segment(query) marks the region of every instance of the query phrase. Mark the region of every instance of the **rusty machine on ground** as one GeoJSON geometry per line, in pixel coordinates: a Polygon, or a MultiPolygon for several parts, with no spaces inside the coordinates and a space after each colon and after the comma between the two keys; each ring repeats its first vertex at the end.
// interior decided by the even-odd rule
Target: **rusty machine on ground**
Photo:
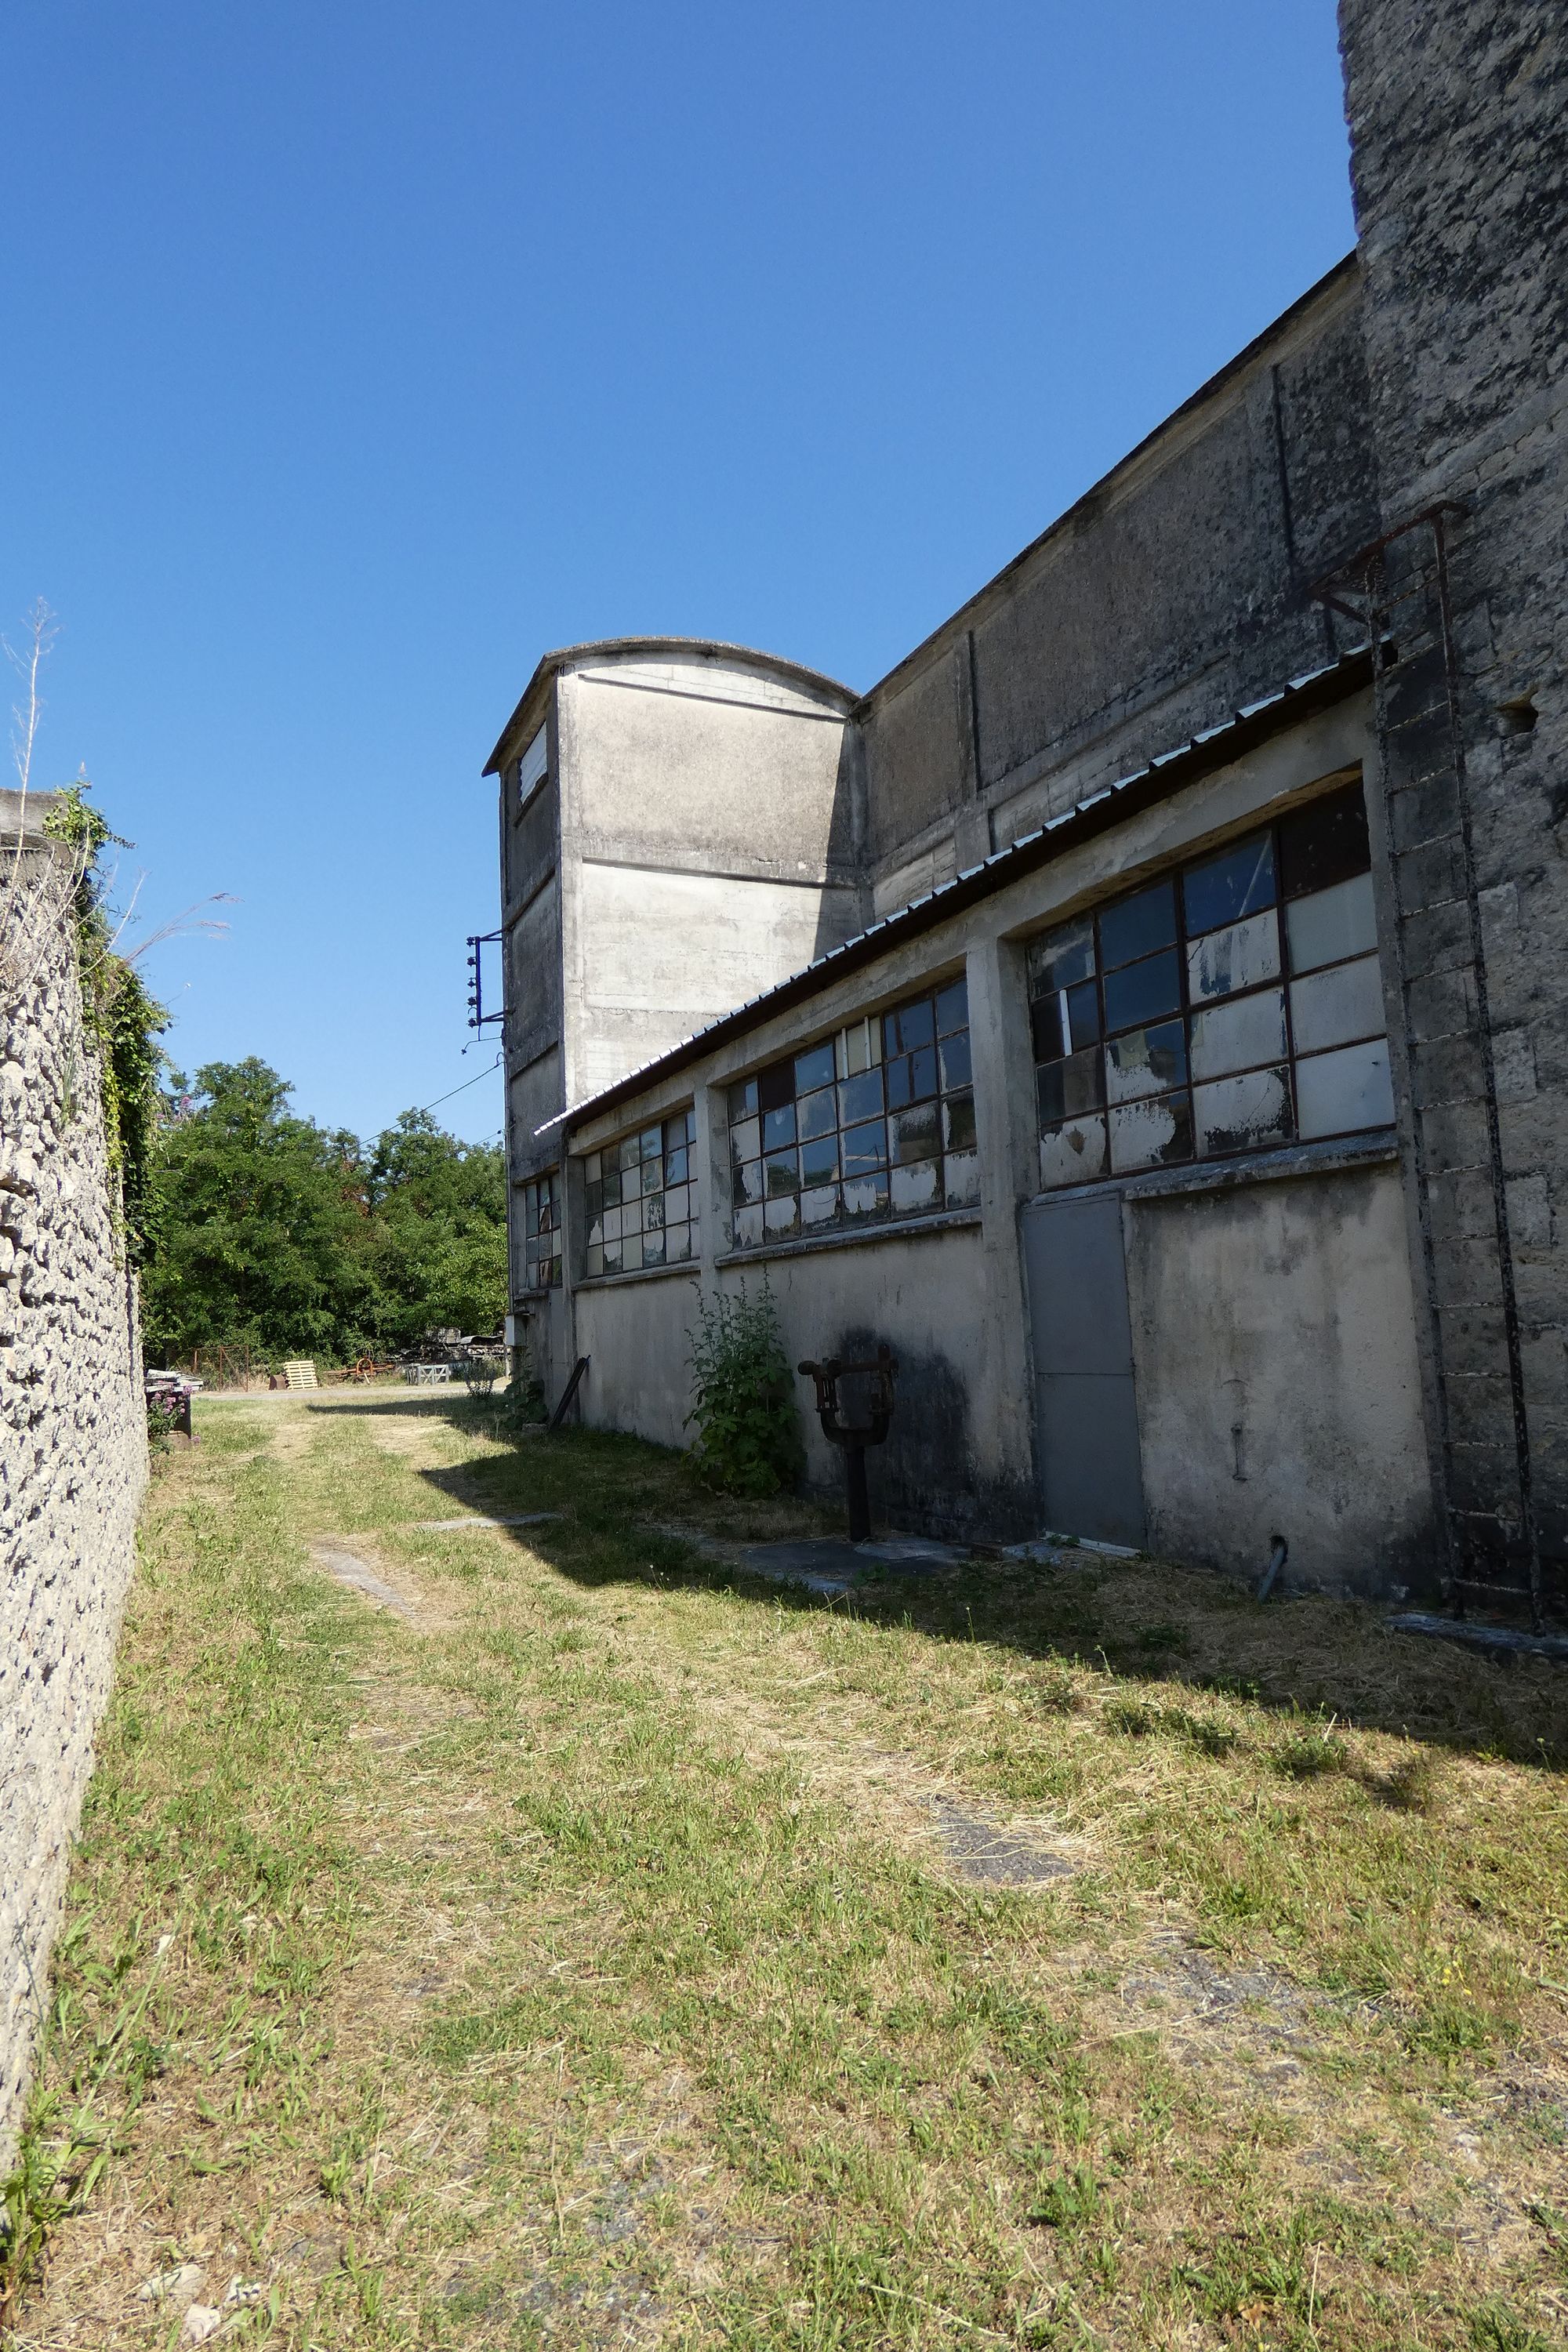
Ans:
{"type": "Polygon", "coordinates": [[[844,1450],[850,1541],[868,1541],[871,1532],[865,1461],[866,1447],[882,1444],[887,1438],[894,1408],[897,1363],[887,1343],[881,1343],[872,1360],[857,1363],[833,1358],[821,1363],[803,1360],[797,1369],[802,1376],[813,1378],[816,1393],[816,1410],[825,1437],[844,1450]],[[846,1417],[847,1401],[840,1386],[847,1381],[862,1391],[854,1401],[864,1408],[865,1418],[852,1421],[846,1417]]]}

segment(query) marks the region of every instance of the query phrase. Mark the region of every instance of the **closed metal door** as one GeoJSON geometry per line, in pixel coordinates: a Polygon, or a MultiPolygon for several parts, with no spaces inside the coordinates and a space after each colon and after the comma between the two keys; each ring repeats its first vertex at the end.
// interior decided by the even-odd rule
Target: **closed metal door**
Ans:
{"type": "Polygon", "coordinates": [[[1024,1240],[1033,1333],[1037,1450],[1045,1526],[1053,1530],[1141,1549],[1146,1537],[1121,1201],[1110,1195],[1033,1205],[1024,1213],[1024,1240]]]}

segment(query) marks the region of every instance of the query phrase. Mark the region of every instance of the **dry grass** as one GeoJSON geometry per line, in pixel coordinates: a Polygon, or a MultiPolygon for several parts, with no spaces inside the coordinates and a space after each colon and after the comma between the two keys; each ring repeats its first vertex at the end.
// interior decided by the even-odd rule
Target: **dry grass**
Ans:
{"type": "Polygon", "coordinates": [[[599,2345],[1283,2347],[1536,2352],[1568,2336],[1568,1830],[1562,1798],[1562,1675],[1396,1639],[1350,1605],[1250,1602],[1204,1578],[1151,1563],[1020,1570],[1001,1563],[871,1590],[831,1609],[750,1582],[655,1528],[677,1522],[729,1543],[824,1525],[820,1513],[721,1506],[653,1449],[583,1434],[505,1447],[463,1406],[378,1397],[206,1405],[203,1445],[162,1475],[56,1979],[64,2017],[50,2078],[89,2069],[129,1990],[148,1999],[105,2074],[118,2147],[24,2307],[16,2341],[28,2352],[177,2344],[184,2297],[225,2310],[223,2336],[284,2347],[599,2345]],[[1069,1873],[1021,1892],[966,1881],[952,1826],[992,1825],[1069,1873]],[[375,1610],[310,1566],[308,1539],[335,1535],[419,1606],[414,1622],[375,1610]],[[445,1535],[416,1525],[466,1507],[563,1513],[538,1528],[445,1535]]]}

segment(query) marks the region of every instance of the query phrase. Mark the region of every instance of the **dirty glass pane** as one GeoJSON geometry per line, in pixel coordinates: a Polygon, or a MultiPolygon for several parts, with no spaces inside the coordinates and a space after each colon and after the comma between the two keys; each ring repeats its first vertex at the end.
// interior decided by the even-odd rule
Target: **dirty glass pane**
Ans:
{"type": "Polygon", "coordinates": [[[591,1219],[598,1215],[604,1204],[604,1186],[602,1181],[595,1181],[586,1184],[584,1190],[584,1206],[586,1215],[591,1219]]]}
{"type": "Polygon", "coordinates": [[[1286,909],[1290,969],[1294,974],[1373,950],[1377,943],[1371,875],[1364,874],[1310,896],[1293,900],[1286,909]]]}
{"type": "Polygon", "coordinates": [[[1113,1105],[1184,1083],[1186,1076],[1186,1055],[1184,1025],[1180,1019],[1125,1033],[1105,1048],[1106,1097],[1113,1105]]]}
{"type": "Polygon", "coordinates": [[[900,1053],[907,1054],[934,1045],[935,1033],[931,1000],[922,998],[886,1014],[883,1020],[884,1057],[900,1053]]]}
{"type": "Polygon", "coordinates": [[[765,1196],[770,1200],[786,1194],[793,1194],[799,1190],[797,1154],[793,1150],[769,1155],[763,1162],[765,1196]]]}
{"type": "Polygon", "coordinates": [[[1063,1119],[1098,1108],[1103,1100],[1101,1053],[1092,1048],[1068,1060],[1045,1066],[1037,1071],[1037,1115],[1042,1131],[1063,1119]]]}
{"type": "Polygon", "coordinates": [[[888,1061],[884,1073],[889,1110],[921,1100],[937,1093],[937,1060],[934,1045],[888,1061]]]}
{"type": "Polygon", "coordinates": [[[803,1184],[824,1183],[835,1179],[838,1172],[838,1142],[837,1131],[805,1142],[801,1147],[800,1160],[803,1184]]]}
{"type": "Polygon", "coordinates": [[[745,1163],[734,1171],[733,1203],[737,1209],[752,1202],[760,1202],[763,1195],[762,1163],[758,1160],[745,1163]]]}
{"type": "Polygon", "coordinates": [[[1217,856],[1186,870],[1183,881],[1185,931],[1189,939],[1228,924],[1274,904],[1276,890],[1272,835],[1266,830],[1233,845],[1217,856]]]}
{"type": "Polygon", "coordinates": [[[1184,1094],[1157,1097],[1113,1109],[1110,1114],[1111,1165],[1117,1172],[1148,1166],[1184,1161],[1192,1157],[1193,1143],[1191,1102],[1184,1094]]]}
{"type": "Polygon", "coordinates": [[[1066,997],[1067,1024],[1070,1050],[1075,1051],[1098,1040],[1100,1034],[1099,995],[1095,983],[1091,981],[1068,991],[1066,997]]]}
{"type": "Polygon", "coordinates": [[[585,1155],[584,1162],[584,1180],[590,1181],[597,1180],[602,1172],[602,1156],[598,1151],[585,1155]]]}
{"type": "Polygon", "coordinates": [[[1067,1049],[1063,1031],[1063,1000],[1060,994],[1054,993],[1035,999],[1029,1005],[1033,1057],[1037,1065],[1060,1058],[1067,1049]]]}
{"type": "Polygon", "coordinates": [[[939,1038],[968,1027],[968,1013],[966,980],[961,977],[938,992],[935,1002],[936,1026],[939,1038]]]}
{"type": "Polygon", "coordinates": [[[1191,1064],[1194,1078],[1211,1078],[1258,1065],[1279,1061],[1286,1053],[1283,989],[1276,987],[1262,990],[1193,1013],[1191,1024],[1191,1064]]]}
{"type": "Polygon", "coordinates": [[[892,1114],[889,1121],[890,1157],[894,1164],[905,1164],[934,1157],[940,1150],[938,1105],[933,1101],[913,1108],[892,1114]]]}
{"type": "Polygon", "coordinates": [[[667,1227],[666,1239],[667,1263],[688,1259],[692,1255],[691,1230],[689,1223],[684,1223],[667,1227]]]}
{"type": "Polygon", "coordinates": [[[623,1236],[621,1249],[621,1270],[626,1272],[640,1270],[644,1261],[643,1238],[640,1232],[634,1235],[623,1236]]]}
{"type": "Polygon", "coordinates": [[[942,1175],[940,1160],[928,1160],[911,1164],[895,1166],[890,1172],[890,1204],[893,1214],[913,1213],[935,1208],[942,1204],[942,1175]]]}
{"type": "Polygon", "coordinates": [[[1103,1114],[1086,1118],[1070,1119],[1041,1136],[1039,1150],[1042,1189],[1050,1189],[1093,1181],[1106,1173],[1107,1153],[1106,1123],[1103,1114]]]}
{"type": "Polygon", "coordinates": [[[861,1221],[885,1213],[889,1201],[888,1180],[884,1173],[864,1175],[844,1182],[842,1189],[843,1210],[846,1221],[861,1221]]]}
{"type": "Polygon", "coordinates": [[[667,1152],[663,1164],[664,1181],[667,1185],[682,1184],[688,1180],[689,1170],[689,1148],[683,1143],[679,1149],[667,1152]]]}
{"type": "Polygon", "coordinates": [[[761,1121],[752,1118],[733,1122],[730,1129],[731,1162],[736,1163],[759,1156],[761,1149],[761,1121]]]}
{"type": "Polygon", "coordinates": [[[733,1222],[733,1238],[738,1247],[755,1246],[763,1239],[763,1207],[759,1200],[757,1203],[739,1209],[733,1222]]]}
{"type": "Polygon", "coordinates": [[[974,1147],[976,1135],[973,1097],[965,1092],[947,1098],[942,1105],[942,1137],[944,1148],[949,1152],[972,1152],[974,1147]]]}
{"type": "Polygon", "coordinates": [[[882,1071],[874,1067],[848,1079],[839,1087],[839,1108],[841,1119],[847,1126],[858,1120],[880,1115],[884,1102],[882,1071]]]}
{"type": "Polygon", "coordinates": [[[796,1135],[795,1108],[793,1099],[781,1108],[765,1110],[763,1120],[763,1136],[764,1150],[770,1150],[783,1148],[795,1142],[796,1135]]]}
{"type": "Polygon", "coordinates": [[[656,1192],[643,1201],[642,1221],[645,1233],[662,1229],[665,1220],[665,1197],[662,1192],[656,1192]]]}
{"type": "Polygon", "coordinates": [[[1055,994],[1092,975],[1095,970],[1092,919],[1085,916],[1044,935],[1031,944],[1028,954],[1029,991],[1034,995],[1055,994]]]}
{"type": "Polygon", "coordinates": [[[1294,1048],[1301,1054],[1377,1034],[1384,1029],[1384,1010],[1378,959],[1373,955],[1348,963],[1337,965],[1293,982],[1289,992],[1294,1048]]]}
{"type": "MultiPolygon", "coordinates": [[[[586,1243],[589,1247],[602,1244],[604,1238],[604,1222],[602,1216],[595,1216],[589,1220],[586,1228],[586,1243]]],[[[531,1248],[529,1252],[529,1258],[531,1263],[536,1252],[531,1248]]]]}
{"type": "Polygon", "coordinates": [[[886,1163],[886,1139],[883,1123],[879,1120],[847,1129],[842,1139],[842,1160],[843,1172],[846,1179],[882,1168],[886,1163]]]}
{"type": "Polygon", "coordinates": [[[1284,1066],[1226,1078],[1194,1088],[1194,1110],[1199,1156],[1247,1150],[1279,1145],[1291,1139],[1293,1128],[1288,1072],[1284,1066]]]}
{"type": "Polygon", "coordinates": [[[942,1038],[940,1047],[941,1078],[943,1090],[967,1086],[973,1076],[969,1036],[967,1031],[961,1031],[942,1038]]]}
{"type": "Polygon", "coordinates": [[[623,1176],[637,1170],[640,1166],[641,1155],[640,1142],[637,1136],[634,1135],[624,1139],[618,1148],[617,1158],[623,1176]]]}
{"type": "MultiPolygon", "coordinates": [[[[525,1237],[531,1237],[537,1234],[539,1228],[538,1186],[530,1186],[525,1189],[525,1237]]],[[[590,1193],[598,1188],[589,1187],[590,1193]]],[[[590,1198],[590,1212],[594,1205],[590,1198]]]]}
{"type": "Polygon", "coordinates": [[[663,1176],[663,1164],[662,1156],[657,1156],[651,1160],[644,1161],[640,1173],[640,1185],[643,1195],[657,1194],[662,1187],[663,1176]]]}
{"type": "Polygon", "coordinates": [[[758,1108],[757,1082],[753,1076],[731,1087],[729,1097],[729,1111],[731,1121],[757,1115],[758,1108]]]}
{"type": "Polygon", "coordinates": [[[1391,1124],[1394,1114],[1386,1040],[1378,1040],[1299,1060],[1297,1066],[1298,1127],[1302,1139],[1352,1132],[1391,1124]]]}
{"type": "Polygon", "coordinates": [[[607,1168],[603,1180],[603,1200],[606,1209],[616,1207],[620,1202],[622,1189],[622,1179],[618,1168],[607,1168]]]}
{"type": "Polygon", "coordinates": [[[796,1056],[795,1062],[795,1090],[797,1097],[821,1087],[831,1085],[835,1079],[834,1049],[830,1039],[796,1056]]]}
{"type": "Polygon", "coordinates": [[[633,1198],[629,1197],[623,1202],[621,1213],[621,1234],[623,1240],[635,1233],[640,1234],[643,1227],[643,1206],[641,1195],[633,1198]]]}
{"type": "Polygon", "coordinates": [[[1272,908],[1189,942],[1186,951],[1188,998],[1191,1004],[1228,995],[1279,976],[1280,968],[1278,910],[1272,908]]]}
{"type": "Polygon", "coordinates": [[[880,1023],[868,1018],[851,1024],[842,1034],[844,1047],[844,1075],[851,1076],[877,1066],[880,1061],[880,1023]]]}
{"type": "Polygon", "coordinates": [[[1178,1010],[1180,1003],[1179,964],[1176,950],[1173,949],[1108,974],[1103,982],[1106,1033],[1144,1024],[1178,1010]]]}
{"type": "Polygon", "coordinates": [[[586,1250],[584,1272],[589,1278],[602,1274],[605,1270],[603,1245],[590,1243],[586,1250]]]}
{"type": "Polygon", "coordinates": [[[799,1218],[798,1194],[791,1193],[770,1198],[764,1205],[763,1216],[764,1229],[768,1238],[782,1238],[792,1234],[798,1229],[799,1218]]]}
{"type": "Polygon", "coordinates": [[[1279,825],[1281,895],[1289,900],[1338,883],[1370,868],[1370,849],[1366,814],[1361,784],[1357,783],[1283,817],[1279,825]]]}
{"type": "Polygon", "coordinates": [[[802,1140],[833,1134],[837,1125],[836,1088],[830,1085],[805,1096],[796,1102],[796,1115],[798,1133],[802,1140]]]}
{"type": "Polygon", "coordinates": [[[943,1163],[946,1204],[950,1209],[973,1206],[978,1203],[980,1197],[980,1172],[977,1154],[973,1150],[948,1153],[943,1163]]]}
{"type": "Polygon", "coordinates": [[[603,1232],[605,1244],[618,1244],[622,1234],[623,1213],[619,1208],[610,1208],[605,1211],[603,1222],[603,1232]]]}
{"type": "Polygon", "coordinates": [[[643,1265],[649,1266],[662,1265],[665,1261],[665,1234],[662,1224],[657,1229],[645,1234],[642,1240],[643,1265]]]}
{"type": "Polygon", "coordinates": [[[603,1251],[603,1272],[607,1275],[621,1272],[623,1264],[622,1246],[618,1239],[613,1241],[607,1237],[603,1251]]]}
{"type": "Polygon", "coordinates": [[[672,1187],[666,1199],[666,1223],[688,1221],[697,1214],[696,1184],[672,1187]]]}
{"type": "Polygon", "coordinates": [[[803,1228],[819,1227],[832,1223],[837,1215],[838,1192],[836,1184],[830,1183],[804,1191],[801,1197],[801,1221],[803,1228]]]}
{"type": "Polygon", "coordinates": [[[1169,879],[1150,886],[1102,911],[1099,919],[1100,963],[1103,971],[1132,961],[1173,943],[1176,937],[1174,886],[1169,879]]]}
{"type": "Polygon", "coordinates": [[[663,1142],[662,1128],[657,1125],[642,1131],[639,1140],[641,1160],[645,1162],[658,1160],[662,1157],[663,1142]]]}
{"type": "Polygon", "coordinates": [[[758,1108],[764,1114],[794,1101],[794,1064],[792,1060],[776,1064],[760,1073],[757,1079],[758,1108]]]}

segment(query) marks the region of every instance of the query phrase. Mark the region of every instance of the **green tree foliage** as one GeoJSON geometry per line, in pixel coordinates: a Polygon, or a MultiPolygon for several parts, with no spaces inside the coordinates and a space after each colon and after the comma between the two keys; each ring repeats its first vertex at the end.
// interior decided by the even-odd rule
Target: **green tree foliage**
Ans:
{"type": "Polygon", "coordinates": [[[408,1112],[366,1152],[351,1132],[326,1129],[289,1110],[288,1082],[255,1057],[204,1066],[192,1083],[174,1075],[153,1175],[153,1252],[142,1295],[149,1352],[186,1360],[195,1348],[243,1343],[266,1359],[304,1353],[338,1360],[402,1347],[443,1326],[486,1333],[498,1328],[504,1309],[506,1272],[504,1160],[498,1147],[465,1147],[422,1113],[408,1112]]]}
{"type": "Polygon", "coordinates": [[[750,1496],[766,1496],[795,1484],[805,1462],[792,1370],[784,1352],[773,1296],[765,1282],[760,1293],[721,1293],[703,1303],[697,1328],[688,1335],[693,1372],[694,1405],[686,1420],[699,1430],[693,1454],[705,1481],[721,1490],[750,1496]]]}

